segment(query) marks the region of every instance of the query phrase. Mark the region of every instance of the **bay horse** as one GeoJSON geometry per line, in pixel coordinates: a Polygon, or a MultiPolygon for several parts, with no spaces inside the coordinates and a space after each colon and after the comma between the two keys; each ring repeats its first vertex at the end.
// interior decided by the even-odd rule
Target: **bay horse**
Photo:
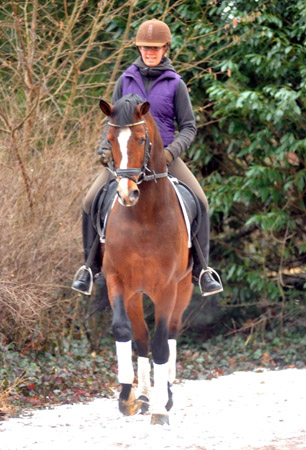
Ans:
{"type": "Polygon", "coordinates": [[[112,309],[112,329],[116,344],[118,367],[118,380],[121,385],[121,391],[119,397],[119,410],[126,415],[133,415],[140,409],[142,413],[148,410],[150,394],[149,332],[144,316],[143,303],[143,294],[147,294],[155,305],[155,329],[151,347],[154,369],[154,385],[150,402],[152,410],[151,424],[169,424],[168,412],[173,404],[170,386],[175,378],[176,356],[176,341],[181,326],[183,313],[190,301],[193,289],[187,231],[180,206],[173,186],[167,175],[167,169],[164,148],[157,126],[149,110],[151,105],[133,93],[122,98],[113,105],[103,100],[99,101],[101,110],[109,118],[107,136],[112,148],[113,170],[118,183],[116,199],[108,218],[103,251],[103,271],[107,283],[109,299],[112,309]],[[135,343],[138,356],[138,397],[136,398],[133,388],[134,374],[132,359],[132,342],[133,338],[135,343]]]}

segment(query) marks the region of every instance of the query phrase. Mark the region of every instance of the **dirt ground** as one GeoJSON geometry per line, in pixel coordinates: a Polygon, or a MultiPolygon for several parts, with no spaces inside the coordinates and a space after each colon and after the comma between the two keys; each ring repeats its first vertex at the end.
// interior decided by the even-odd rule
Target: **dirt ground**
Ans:
{"type": "Polygon", "coordinates": [[[150,415],[122,416],[117,409],[117,399],[97,399],[90,403],[59,406],[49,410],[43,410],[27,413],[21,418],[10,419],[0,424],[0,449],[5,450],[88,449],[93,450],[116,449],[167,450],[306,450],[306,369],[292,369],[278,371],[240,372],[210,380],[196,381],[187,381],[173,385],[174,399],[174,406],[171,412],[169,426],[150,425],[150,415]]]}

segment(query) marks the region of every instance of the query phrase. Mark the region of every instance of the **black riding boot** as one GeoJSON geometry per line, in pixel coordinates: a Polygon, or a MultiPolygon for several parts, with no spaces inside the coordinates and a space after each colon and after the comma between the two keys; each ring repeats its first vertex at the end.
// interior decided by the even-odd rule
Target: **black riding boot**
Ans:
{"type": "Polygon", "coordinates": [[[93,226],[92,223],[90,214],[87,214],[82,210],[82,228],[83,238],[84,254],[85,264],[77,270],[71,288],[85,295],[91,295],[91,291],[92,289],[94,276],[100,272],[101,268],[101,262],[100,241],[99,236],[93,226]]]}
{"type": "Polygon", "coordinates": [[[199,285],[202,296],[212,295],[223,291],[221,280],[216,271],[208,266],[210,238],[210,224],[209,215],[204,205],[200,200],[201,212],[201,224],[196,236],[193,240],[193,259],[194,261],[193,265],[192,280],[195,285],[199,285]]]}

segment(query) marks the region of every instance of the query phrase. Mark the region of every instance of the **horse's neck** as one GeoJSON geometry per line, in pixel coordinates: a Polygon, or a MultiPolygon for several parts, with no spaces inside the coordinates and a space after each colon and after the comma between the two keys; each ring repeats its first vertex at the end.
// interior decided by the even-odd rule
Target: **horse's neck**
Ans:
{"type": "Polygon", "coordinates": [[[150,159],[149,164],[149,168],[157,173],[162,173],[167,171],[166,161],[165,156],[165,152],[162,140],[155,124],[154,124],[156,128],[154,136],[154,138],[152,141],[152,146],[150,159]]]}
{"type": "Polygon", "coordinates": [[[141,194],[138,203],[143,212],[146,211],[150,217],[153,212],[154,216],[158,212],[166,211],[173,206],[173,188],[169,179],[166,177],[164,178],[157,179],[157,182],[153,181],[143,182],[140,188],[141,190],[141,194]]]}

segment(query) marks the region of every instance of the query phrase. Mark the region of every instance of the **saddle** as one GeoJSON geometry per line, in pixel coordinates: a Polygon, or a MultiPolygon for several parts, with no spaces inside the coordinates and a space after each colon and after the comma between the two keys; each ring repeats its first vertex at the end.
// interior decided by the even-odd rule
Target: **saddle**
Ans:
{"type": "MultiPolygon", "coordinates": [[[[180,204],[188,233],[189,241],[188,246],[191,247],[193,238],[196,235],[200,225],[201,211],[200,201],[194,192],[184,183],[173,177],[169,176],[169,178],[174,188],[180,204]]],[[[108,217],[110,210],[111,210],[115,200],[117,187],[118,184],[116,180],[112,180],[109,182],[102,186],[97,193],[92,203],[91,210],[91,217],[92,223],[100,237],[100,242],[105,242],[105,234],[108,217]]]]}

